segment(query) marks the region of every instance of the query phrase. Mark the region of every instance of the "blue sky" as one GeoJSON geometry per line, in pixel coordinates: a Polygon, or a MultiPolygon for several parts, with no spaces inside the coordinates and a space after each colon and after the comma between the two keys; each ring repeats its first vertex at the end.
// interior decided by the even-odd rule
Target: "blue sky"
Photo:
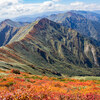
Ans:
{"type": "Polygon", "coordinates": [[[77,10],[83,10],[87,11],[100,10],[100,0],[0,0],[0,18],[4,19],[7,18],[13,18],[21,16],[33,15],[49,12],[62,11],[77,10]]]}

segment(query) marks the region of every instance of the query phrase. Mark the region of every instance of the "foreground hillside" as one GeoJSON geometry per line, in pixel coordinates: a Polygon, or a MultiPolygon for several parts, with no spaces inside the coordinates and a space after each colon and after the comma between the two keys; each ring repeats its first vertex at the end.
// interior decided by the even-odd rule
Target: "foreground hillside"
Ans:
{"type": "Polygon", "coordinates": [[[66,75],[72,76],[77,75],[95,75],[100,75],[100,50],[93,41],[88,39],[89,38],[84,37],[80,34],[74,30],[70,29],[66,29],[66,28],[56,23],[45,18],[44,18],[39,21],[36,21],[36,22],[29,25],[16,34],[11,40],[8,45],[5,46],[0,48],[0,68],[4,69],[8,69],[17,68],[23,71],[28,72],[35,74],[37,73],[39,74],[52,75],[54,76],[55,75],[59,76],[66,75]]]}
{"type": "Polygon", "coordinates": [[[43,76],[35,75],[31,75],[26,73],[20,72],[17,70],[13,69],[13,70],[5,72],[0,70],[0,100],[100,100],[100,80],[81,80],[69,78],[59,78],[43,76]]]}

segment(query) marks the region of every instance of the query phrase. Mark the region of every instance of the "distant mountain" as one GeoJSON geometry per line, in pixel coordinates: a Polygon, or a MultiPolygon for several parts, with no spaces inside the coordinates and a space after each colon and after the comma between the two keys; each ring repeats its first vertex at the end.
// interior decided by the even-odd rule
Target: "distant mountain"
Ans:
{"type": "Polygon", "coordinates": [[[96,11],[92,11],[98,14],[100,14],[100,10],[94,10],[96,11]]]}
{"type": "Polygon", "coordinates": [[[0,48],[0,68],[6,69],[17,68],[21,70],[26,71],[31,73],[35,73],[49,75],[59,75],[57,76],[66,75],[72,76],[77,75],[100,75],[100,48],[99,48],[95,45],[94,41],[90,40],[87,38],[83,36],[73,29],[67,28],[59,24],[49,20],[45,18],[44,18],[39,21],[37,21],[27,26],[20,30],[20,32],[16,33],[14,37],[11,40],[8,45],[5,46],[0,48]]]}
{"type": "Polygon", "coordinates": [[[1,24],[5,24],[12,27],[18,27],[18,28],[26,25],[30,23],[25,22],[27,23],[23,22],[16,22],[9,19],[7,19],[3,21],[0,23],[1,26],[1,24]]]}
{"type": "Polygon", "coordinates": [[[18,27],[15,27],[16,24],[14,24],[15,23],[9,20],[6,20],[0,23],[0,46],[2,46],[6,44],[10,41],[11,38],[17,33],[18,30],[20,29],[18,27]],[[14,27],[13,27],[14,26],[14,27]]]}
{"type": "Polygon", "coordinates": [[[90,20],[100,22],[100,14],[94,13],[96,12],[84,11],[76,11],[75,10],[71,11],[71,12],[82,15],[86,18],[90,20]]]}
{"type": "Polygon", "coordinates": [[[14,19],[14,21],[21,22],[31,22],[35,21],[36,17],[32,18],[34,17],[22,16],[20,17],[18,17],[14,19]]]}
{"type": "Polygon", "coordinates": [[[19,22],[33,22],[37,20],[37,19],[41,19],[54,13],[54,14],[63,13],[63,11],[48,11],[50,12],[39,13],[41,14],[30,15],[22,16],[14,18],[13,19],[14,21],[19,22]]]}
{"type": "Polygon", "coordinates": [[[21,27],[28,24],[29,23],[21,23],[15,22],[9,19],[7,19],[3,21],[0,23],[0,46],[3,46],[7,44],[10,40],[20,29],[20,27],[21,27]]]}
{"type": "Polygon", "coordinates": [[[93,21],[89,19],[91,18],[88,19],[84,17],[86,17],[85,13],[84,16],[80,14],[74,13],[73,11],[71,12],[70,10],[70,12],[58,14],[54,14],[47,17],[49,19],[56,22],[61,24],[66,27],[69,28],[73,29],[77,31],[83,35],[94,38],[95,39],[99,41],[100,41],[100,22],[98,21],[93,21]]]}

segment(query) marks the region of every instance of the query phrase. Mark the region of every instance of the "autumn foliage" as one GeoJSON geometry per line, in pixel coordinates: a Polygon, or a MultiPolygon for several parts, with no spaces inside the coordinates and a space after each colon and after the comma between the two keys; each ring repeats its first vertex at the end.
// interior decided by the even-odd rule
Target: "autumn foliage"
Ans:
{"type": "Polygon", "coordinates": [[[26,73],[20,72],[20,74],[11,73],[11,71],[9,72],[0,72],[1,73],[7,73],[4,75],[0,75],[0,100],[100,100],[100,81],[98,80],[80,80],[68,78],[58,78],[42,76],[35,75],[31,75],[26,73]]]}
{"type": "Polygon", "coordinates": [[[11,73],[20,74],[20,71],[17,69],[11,69],[11,73]]]}

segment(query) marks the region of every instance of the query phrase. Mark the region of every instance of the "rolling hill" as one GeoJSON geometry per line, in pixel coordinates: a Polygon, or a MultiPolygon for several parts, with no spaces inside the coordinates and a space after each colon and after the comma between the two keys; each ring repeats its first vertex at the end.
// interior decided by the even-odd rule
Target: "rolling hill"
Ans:
{"type": "Polygon", "coordinates": [[[21,28],[19,32],[18,31],[6,46],[0,48],[0,68],[4,69],[8,69],[17,68],[23,71],[29,72],[30,73],[50,75],[58,75],[56,76],[67,75],[71,76],[78,75],[100,75],[100,71],[99,73],[100,67],[100,48],[96,46],[96,44],[91,40],[81,35],[81,34],[74,30],[69,28],[67,28],[59,24],[45,18],[42,19],[26,26],[23,27],[25,28],[21,28]]]}

